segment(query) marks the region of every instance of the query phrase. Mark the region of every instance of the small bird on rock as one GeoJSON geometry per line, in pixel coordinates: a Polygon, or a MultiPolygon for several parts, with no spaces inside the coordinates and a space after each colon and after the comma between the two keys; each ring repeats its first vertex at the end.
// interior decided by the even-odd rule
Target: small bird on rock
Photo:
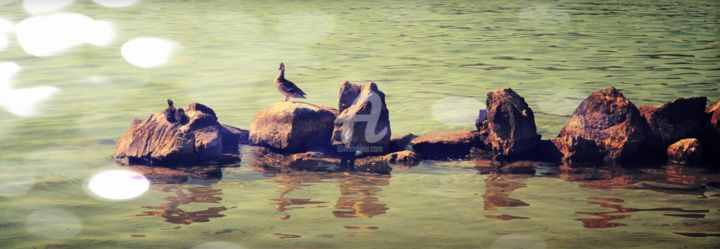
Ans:
{"type": "Polygon", "coordinates": [[[168,107],[164,110],[164,114],[167,120],[168,121],[172,123],[177,122],[176,117],[175,119],[176,109],[174,106],[173,100],[171,99],[167,99],[167,101],[168,107]]]}
{"type": "Polygon", "coordinates": [[[288,101],[290,97],[295,98],[300,98],[305,99],[305,93],[299,87],[289,80],[285,79],[284,75],[285,71],[285,66],[283,62],[279,66],[279,71],[277,76],[275,80],[275,85],[278,90],[281,94],[285,96],[285,101],[288,101]]]}
{"type": "Polygon", "coordinates": [[[182,109],[184,108],[178,108],[176,112],[175,113],[175,118],[177,121],[178,122],[183,125],[187,124],[189,121],[189,117],[186,115],[184,110],[182,109]]]}

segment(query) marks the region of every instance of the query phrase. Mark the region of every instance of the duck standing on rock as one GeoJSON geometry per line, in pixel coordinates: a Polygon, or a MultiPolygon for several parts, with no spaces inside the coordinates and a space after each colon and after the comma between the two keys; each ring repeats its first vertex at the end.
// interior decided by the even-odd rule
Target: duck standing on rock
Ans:
{"type": "Polygon", "coordinates": [[[163,112],[168,122],[172,123],[177,122],[177,120],[175,116],[176,112],[176,108],[174,106],[173,100],[171,99],[167,99],[167,102],[168,106],[163,112]]]}
{"type": "Polygon", "coordinates": [[[297,86],[292,82],[286,79],[285,79],[284,75],[285,71],[285,67],[284,63],[280,63],[279,67],[279,71],[277,76],[275,80],[275,85],[278,90],[281,94],[285,96],[285,101],[288,101],[290,97],[296,98],[300,98],[305,99],[305,93],[297,86]]]}
{"type": "Polygon", "coordinates": [[[183,108],[179,108],[175,113],[175,118],[177,121],[178,122],[183,125],[187,124],[189,122],[189,118],[185,113],[184,109],[183,108]]]}

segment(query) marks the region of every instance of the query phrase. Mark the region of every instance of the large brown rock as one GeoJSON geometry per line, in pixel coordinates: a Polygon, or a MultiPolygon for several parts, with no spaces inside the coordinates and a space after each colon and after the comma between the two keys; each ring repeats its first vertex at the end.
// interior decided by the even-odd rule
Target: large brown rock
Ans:
{"type": "Polygon", "coordinates": [[[699,138],[703,148],[704,156],[705,160],[712,162],[717,166],[720,161],[720,100],[718,100],[708,106],[705,111],[710,119],[709,124],[703,135],[699,138]]]}
{"type": "Polygon", "coordinates": [[[436,132],[423,135],[416,138],[411,141],[411,146],[415,152],[425,159],[438,159],[442,160],[449,159],[460,159],[468,157],[474,148],[483,149],[484,147],[483,141],[485,137],[478,131],[462,131],[460,132],[436,132]]]}
{"type": "Polygon", "coordinates": [[[643,106],[639,109],[641,114],[648,124],[649,130],[648,136],[645,141],[645,147],[650,154],[662,154],[668,146],[677,141],[684,138],[697,137],[701,136],[707,127],[707,117],[705,110],[707,101],[706,97],[694,97],[692,98],[682,98],[657,106],[643,106]]]}
{"type": "Polygon", "coordinates": [[[258,113],[251,122],[250,135],[250,142],[256,145],[265,146],[283,152],[301,152],[313,150],[325,150],[329,148],[333,129],[333,123],[336,117],[337,112],[334,108],[302,102],[295,102],[287,101],[274,104],[258,113]]]}
{"type": "Polygon", "coordinates": [[[683,139],[669,146],[666,151],[668,157],[668,161],[673,163],[688,164],[695,164],[701,162],[702,158],[702,150],[700,142],[694,138],[686,138],[688,139],[683,139]]]}
{"type": "Polygon", "coordinates": [[[114,157],[117,162],[127,165],[176,166],[203,164],[222,164],[238,162],[239,158],[238,145],[247,141],[247,131],[221,124],[217,121],[217,117],[212,109],[199,103],[193,103],[188,108],[186,113],[190,121],[184,125],[177,122],[169,122],[162,112],[153,114],[148,118],[142,121],[138,120],[133,121],[130,128],[118,141],[114,157]]]}
{"type": "Polygon", "coordinates": [[[605,162],[620,162],[634,157],[640,148],[646,136],[647,125],[635,105],[618,90],[612,87],[594,92],[586,99],[580,105],[574,112],[571,118],[561,131],[558,139],[553,140],[561,149],[566,159],[578,155],[575,159],[584,159],[592,153],[598,153],[605,162]],[[593,151],[594,149],[587,141],[593,142],[597,147],[597,151],[593,151]],[[576,139],[564,139],[568,136],[574,136],[576,139]]]}
{"type": "Polygon", "coordinates": [[[340,152],[352,153],[360,155],[371,155],[386,154],[389,150],[391,132],[389,118],[389,112],[386,105],[384,92],[380,91],[375,83],[371,83],[363,85],[356,85],[346,81],[341,85],[339,106],[340,111],[335,122],[332,138],[333,146],[340,152]]]}
{"type": "Polygon", "coordinates": [[[540,137],[537,133],[534,117],[534,113],[521,96],[509,88],[489,92],[487,99],[487,122],[484,122],[484,128],[488,134],[486,142],[496,154],[508,157],[512,157],[525,155],[538,145],[540,141],[540,137]]]}
{"type": "Polygon", "coordinates": [[[705,111],[709,116],[710,114],[710,122],[713,127],[720,133],[720,100],[719,100],[712,103],[708,106],[706,107],[705,111]]]}

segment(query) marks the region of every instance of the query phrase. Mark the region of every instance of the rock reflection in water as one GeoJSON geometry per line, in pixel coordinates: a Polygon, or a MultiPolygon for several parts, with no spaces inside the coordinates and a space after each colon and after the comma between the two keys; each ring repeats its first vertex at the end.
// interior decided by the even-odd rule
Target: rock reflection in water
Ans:
{"type": "MultiPolygon", "coordinates": [[[[301,172],[295,173],[282,173],[276,174],[271,179],[271,181],[284,187],[280,190],[278,198],[271,199],[275,204],[276,211],[280,212],[284,212],[290,209],[299,208],[303,205],[316,204],[323,204],[327,202],[314,201],[309,198],[290,198],[286,196],[292,192],[322,181],[324,178],[325,173],[301,172]]],[[[280,219],[287,219],[291,216],[287,215],[280,219]]]]}
{"type": "MultiPolygon", "coordinates": [[[[482,195],[484,202],[484,210],[489,211],[493,211],[498,210],[498,207],[516,207],[529,206],[529,204],[521,200],[509,197],[511,192],[528,186],[526,184],[516,180],[522,180],[527,178],[529,176],[515,175],[509,175],[494,173],[490,173],[485,181],[486,185],[486,192],[482,195]]],[[[485,215],[486,218],[497,219],[505,221],[515,219],[530,219],[527,217],[516,216],[505,214],[499,215],[485,215]]]]}
{"type": "Polygon", "coordinates": [[[338,182],[341,194],[335,206],[333,213],[337,218],[347,218],[370,217],[378,215],[385,214],[388,208],[385,204],[378,203],[377,193],[381,191],[381,187],[388,185],[390,176],[386,175],[360,174],[348,174],[338,177],[338,182]]]}
{"type": "MultiPolygon", "coordinates": [[[[340,190],[340,196],[337,201],[333,211],[333,215],[338,218],[349,218],[372,217],[378,215],[385,214],[388,209],[386,205],[381,203],[377,195],[381,190],[382,186],[388,185],[390,176],[386,175],[367,174],[359,173],[333,173],[311,172],[302,172],[273,173],[271,181],[284,187],[277,198],[271,199],[275,204],[275,209],[279,212],[284,212],[307,205],[322,205],[320,207],[324,207],[325,202],[312,200],[312,197],[304,198],[289,198],[288,195],[292,192],[314,184],[329,180],[336,181],[340,190]]],[[[280,218],[285,219],[290,218],[290,214],[285,214],[280,218]]]]}
{"type": "Polygon", "coordinates": [[[697,216],[709,212],[709,210],[688,210],[681,208],[672,208],[668,207],[643,209],[623,207],[622,203],[624,202],[622,199],[614,198],[589,197],[587,202],[590,204],[599,205],[600,207],[613,209],[610,211],[578,211],[577,214],[593,216],[597,218],[579,218],[575,220],[581,221],[585,228],[609,228],[622,226],[626,226],[628,224],[617,222],[615,221],[630,218],[632,212],[646,212],[650,211],[663,212],[679,212],[684,214],[679,214],[673,213],[664,215],[671,216],[676,216],[683,217],[684,215],[697,216]]]}
{"type": "Polygon", "coordinates": [[[219,203],[222,199],[222,190],[209,187],[194,187],[185,189],[182,185],[169,185],[162,187],[162,191],[175,194],[174,195],[163,198],[169,202],[156,206],[142,206],[155,211],[144,211],[137,216],[156,216],[161,217],[167,222],[175,224],[190,224],[200,222],[207,222],[212,218],[216,218],[225,216],[220,213],[228,209],[222,206],[208,208],[204,210],[196,211],[184,211],[181,206],[193,203],[219,203]]]}

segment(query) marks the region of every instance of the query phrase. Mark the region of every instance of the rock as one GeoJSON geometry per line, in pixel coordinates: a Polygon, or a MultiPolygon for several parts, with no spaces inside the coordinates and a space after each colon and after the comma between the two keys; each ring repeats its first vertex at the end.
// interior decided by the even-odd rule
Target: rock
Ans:
{"type": "Polygon", "coordinates": [[[643,106],[639,109],[641,114],[647,122],[650,131],[645,141],[645,148],[649,154],[662,154],[668,146],[680,139],[691,137],[699,137],[705,130],[707,126],[707,117],[705,111],[707,100],[705,97],[695,97],[693,98],[680,98],[662,105],[654,106],[643,106]]]}
{"type": "Polygon", "coordinates": [[[475,121],[476,128],[479,130],[483,130],[488,116],[488,111],[485,109],[480,109],[478,115],[478,116],[475,121]]]}
{"type": "Polygon", "coordinates": [[[249,138],[251,144],[269,147],[284,153],[297,152],[302,152],[314,150],[324,150],[329,148],[330,144],[333,127],[333,123],[337,114],[336,110],[332,108],[303,102],[295,102],[287,101],[274,104],[258,113],[254,118],[251,123],[249,138]]]}
{"type": "Polygon", "coordinates": [[[483,140],[484,138],[479,131],[464,131],[460,132],[449,133],[445,132],[439,132],[426,134],[416,138],[411,141],[411,145],[414,151],[420,155],[424,159],[437,159],[441,160],[452,159],[459,159],[467,157],[471,152],[473,148],[484,148],[483,140]]]}
{"type": "Polygon", "coordinates": [[[637,109],[631,101],[624,97],[620,91],[612,87],[594,92],[579,105],[568,122],[560,132],[559,139],[555,139],[554,142],[567,159],[583,160],[593,153],[599,154],[605,162],[621,162],[636,156],[646,136],[647,125],[637,109]],[[597,146],[597,150],[585,141],[579,139],[591,141],[597,146]],[[564,138],[572,135],[577,138],[564,138]]]}
{"type": "Polygon", "coordinates": [[[415,165],[419,163],[420,159],[420,158],[417,154],[413,152],[408,150],[403,150],[405,151],[394,152],[384,156],[384,160],[390,163],[395,163],[405,165],[415,165]]]}
{"type": "Polygon", "coordinates": [[[395,152],[407,150],[409,146],[411,141],[416,138],[417,138],[417,136],[413,134],[408,134],[406,135],[399,136],[393,135],[391,138],[389,144],[389,152],[395,152]]]}
{"type": "Polygon", "coordinates": [[[359,158],[353,161],[353,166],[354,170],[360,172],[372,173],[383,174],[389,174],[392,170],[385,158],[382,156],[375,156],[373,157],[369,157],[359,158]]]}
{"type": "Polygon", "coordinates": [[[533,150],[531,154],[528,158],[530,159],[548,162],[560,162],[563,156],[558,147],[554,144],[553,140],[541,140],[538,144],[533,150]]]}
{"type": "Polygon", "coordinates": [[[488,94],[487,100],[488,116],[487,121],[484,126],[488,133],[486,142],[496,154],[506,157],[515,157],[525,155],[534,148],[540,141],[540,135],[537,134],[533,111],[527,104],[524,99],[511,89],[507,88],[493,91],[488,94]]]}
{"type": "Polygon", "coordinates": [[[553,139],[552,141],[555,146],[562,155],[562,161],[567,164],[571,165],[576,164],[579,162],[598,162],[602,161],[602,156],[598,153],[600,150],[597,145],[593,140],[587,140],[581,137],[575,136],[564,136],[553,139]]]}
{"type": "Polygon", "coordinates": [[[699,163],[702,159],[702,149],[699,140],[692,138],[686,138],[688,139],[683,139],[674,143],[667,148],[667,156],[669,161],[674,163],[685,164],[692,164],[699,163]]]}
{"type": "Polygon", "coordinates": [[[362,155],[374,155],[385,154],[389,151],[389,147],[391,132],[389,118],[389,112],[386,105],[384,92],[380,91],[375,83],[363,85],[355,85],[349,82],[345,81],[341,88],[339,105],[340,111],[335,122],[332,138],[332,144],[341,152],[350,152],[362,155]]]}
{"type": "Polygon", "coordinates": [[[190,120],[187,124],[170,123],[162,112],[153,114],[145,120],[133,120],[130,129],[118,140],[114,157],[117,162],[124,165],[129,165],[133,164],[157,166],[181,166],[201,164],[223,164],[239,162],[238,144],[247,136],[247,131],[233,127],[220,124],[214,112],[208,107],[198,103],[193,103],[188,108],[186,114],[190,120]]]}
{"type": "Polygon", "coordinates": [[[705,110],[710,119],[709,124],[704,133],[700,138],[700,141],[703,148],[705,161],[714,162],[716,166],[720,161],[720,100],[718,100],[708,106],[705,110]]]}
{"type": "Polygon", "coordinates": [[[709,114],[711,117],[711,121],[712,126],[716,128],[720,133],[720,100],[719,100],[712,103],[708,106],[706,107],[705,112],[709,114]]]}

